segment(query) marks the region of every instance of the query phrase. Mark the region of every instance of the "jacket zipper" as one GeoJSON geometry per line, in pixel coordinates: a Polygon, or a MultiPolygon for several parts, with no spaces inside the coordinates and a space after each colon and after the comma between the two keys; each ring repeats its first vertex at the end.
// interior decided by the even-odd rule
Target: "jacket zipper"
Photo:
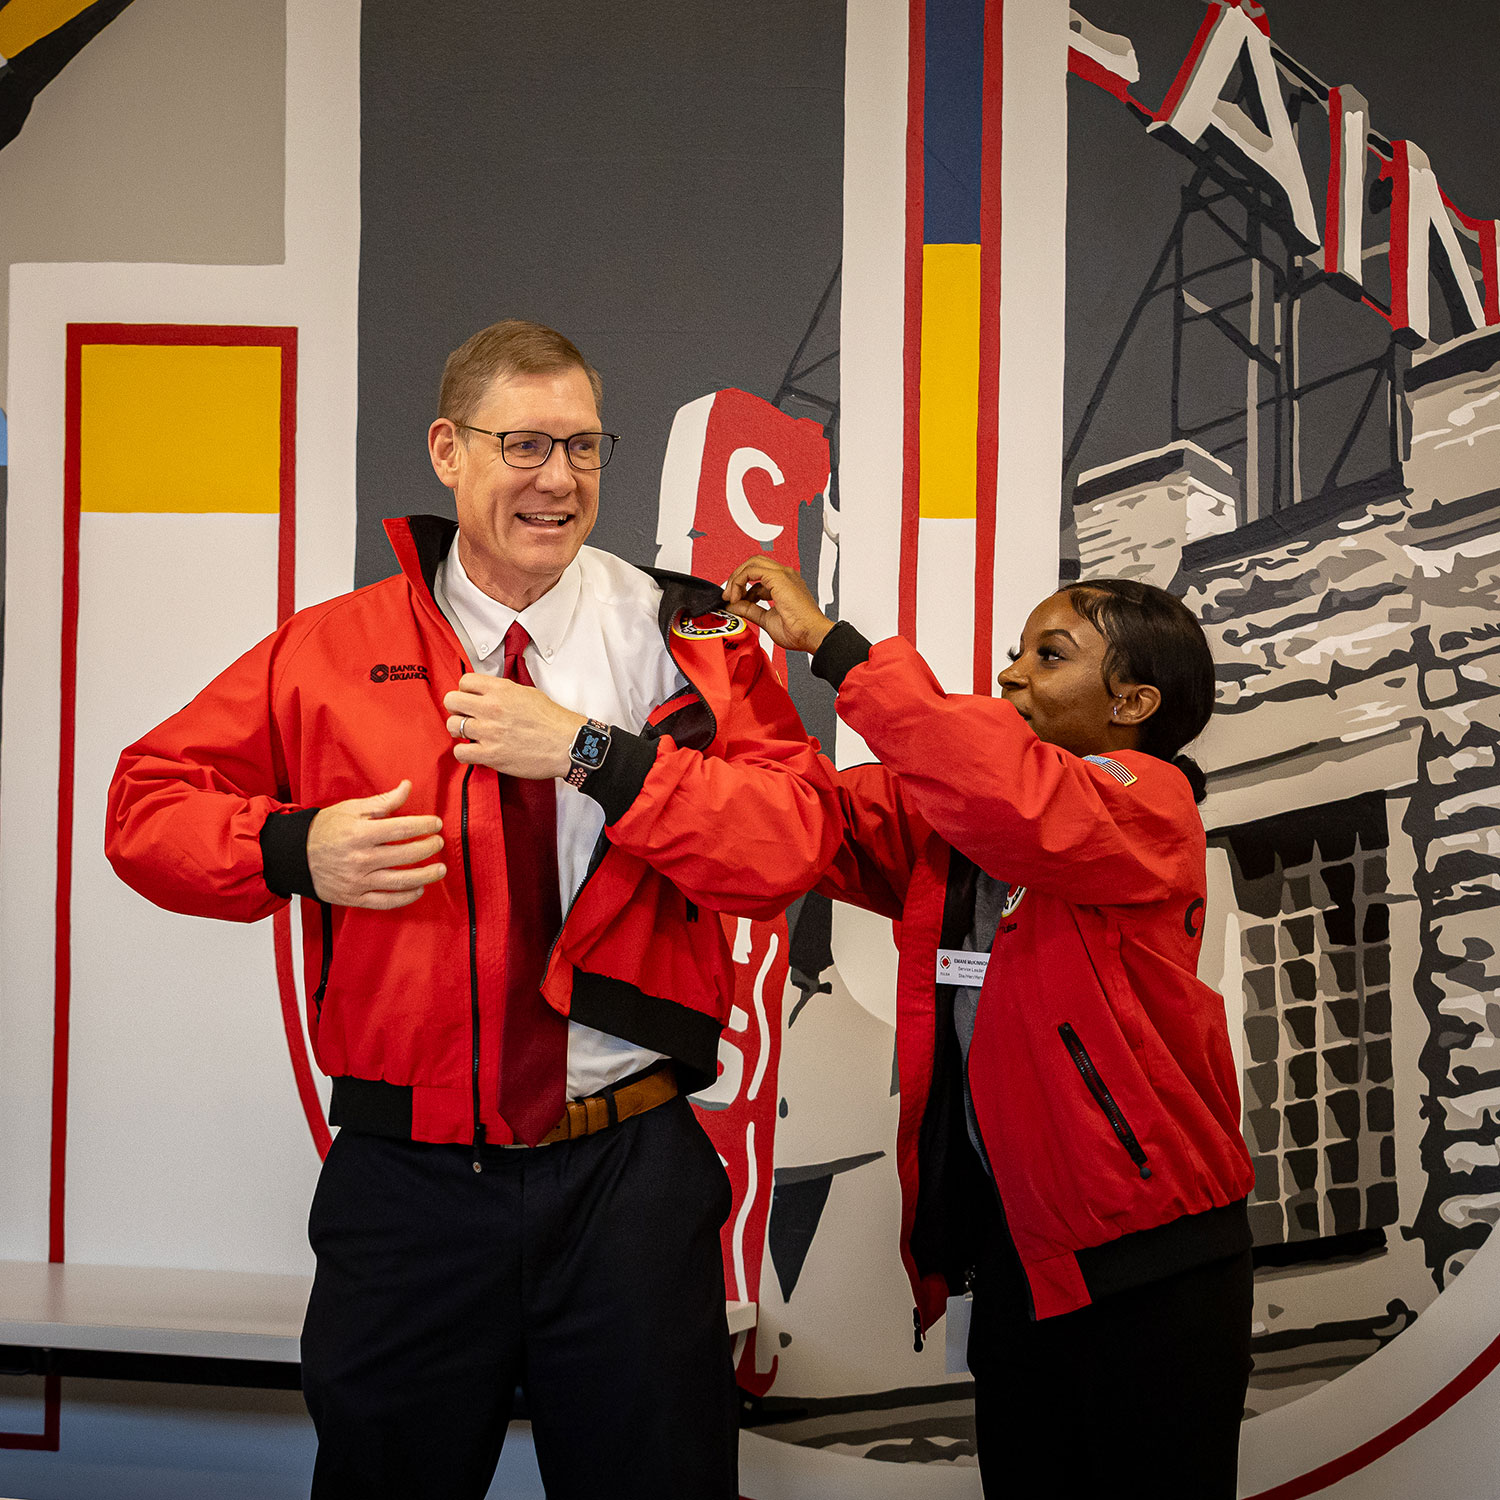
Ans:
{"type": "Polygon", "coordinates": [[[1147,1155],[1106,1085],[1087,1051],[1070,1023],[1064,1022],[1058,1026],[1059,1034],[1091,1094],[1105,1115],[1120,1142],[1135,1164],[1142,1179],[1149,1179],[1152,1174],[1147,1155]]]}
{"type": "Polygon", "coordinates": [[[332,909],[330,905],[320,902],[322,949],[320,981],[313,997],[313,1002],[316,1016],[320,1021],[322,1006],[330,974],[333,939],[332,909]]]}
{"type": "Polygon", "coordinates": [[[473,764],[466,768],[461,785],[461,838],[469,927],[472,1057],[472,1103],[474,1126],[474,1147],[473,1170],[479,1174],[483,1169],[478,1150],[484,1145],[486,1131],[481,1119],[480,1074],[480,1011],[477,957],[477,911],[469,843],[469,792],[473,764]]]}

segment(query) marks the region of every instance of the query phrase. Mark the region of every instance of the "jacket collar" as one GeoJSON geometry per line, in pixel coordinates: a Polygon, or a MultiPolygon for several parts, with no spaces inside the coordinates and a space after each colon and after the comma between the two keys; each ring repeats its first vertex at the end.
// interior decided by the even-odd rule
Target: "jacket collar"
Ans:
{"type": "MultiPolygon", "coordinates": [[[[455,520],[433,515],[413,515],[384,521],[384,528],[402,571],[428,606],[441,617],[432,591],[438,569],[451,548],[458,529],[455,520]]],[[[641,569],[663,589],[658,612],[658,626],[670,646],[670,625],[683,609],[692,617],[722,609],[723,601],[722,587],[707,580],[668,570],[646,567],[641,569]]]]}

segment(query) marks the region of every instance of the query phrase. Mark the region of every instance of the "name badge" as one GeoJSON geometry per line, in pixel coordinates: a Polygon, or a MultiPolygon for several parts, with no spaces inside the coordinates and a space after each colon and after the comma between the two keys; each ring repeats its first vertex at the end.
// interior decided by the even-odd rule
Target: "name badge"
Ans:
{"type": "Polygon", "coordinates": [[[962,950],[938,949],[936,983],[973,987],[982,987],[990,958],[989,954],[962,950]]]}

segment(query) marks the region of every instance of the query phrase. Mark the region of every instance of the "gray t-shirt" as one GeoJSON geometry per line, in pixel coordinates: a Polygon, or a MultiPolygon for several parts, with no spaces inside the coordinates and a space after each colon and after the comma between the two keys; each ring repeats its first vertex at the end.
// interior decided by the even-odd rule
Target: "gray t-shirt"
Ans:
{"type": "MultiPolygon", "coordinates": [[[[1001,919],[1002,911],[1011,889],[1008,884],[977,869],[973,913],[969,929],[960,945],[964,951],[990,953],[1001,919]]],[[[955,986],[953,990],[953,1016],[964,1064],[964,1106],[969,1137],[987,1172],[993,1176],[980,1136],[968,1079],[968,1056],[976,1022],[981,990],[977,987],[955,986]]]]}

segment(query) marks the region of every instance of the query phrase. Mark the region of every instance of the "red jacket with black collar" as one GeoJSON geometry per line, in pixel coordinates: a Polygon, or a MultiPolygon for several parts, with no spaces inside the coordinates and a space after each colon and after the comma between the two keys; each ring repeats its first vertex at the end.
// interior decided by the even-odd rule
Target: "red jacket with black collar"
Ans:
{"type": "Polygon", "coordinates": [[[965,1256],[958,1193],[976,1191],[976,1156],[967,1146],[951,1013],[936,985],[940,948],[958,948],[971,915],[974,866],[1012,886],[983,982],[967,1067],[974,1108],[1006,1223],[1026,1271],[1037,1317],[1065,1313],[1113,1290],[1249,1248],[1243,1201],[1253,1184],[1223,999],[1196,977],[1205,903],[1205,835],[1187,780],[1175,767],[1141,752],[1082,758],[1040,740],[1011,705],[992,698],[946,694],[914,649],[900,638],[870,646],[843,625],[815,659],[815,670],[839,686],[838,713],[884,762],[839,773],[846,841],[819,889],[898,920],[898,1169],[903,1189],[902,1247],[924,1330],[938,1317],[965,1256]]]}
{"type": "MultiPolygon", "coordinates": [[[[430,586],[456,528],[437,517],[414,517],[386,523],[402,571],[395,577],[298,613],[214,680],[190,704],[123,752],[110,789],[105,851],[122,879],[157,905],[189,914],[253,922],[313,889],[305,857],[307,829],[318,808],[413,780],[405,812],[436,812],[444,823],[446,875],[413,904],[390,912],[320,905],[321,921],[303,922],[308,1021],[318,1063],[334,1080],[333,1122],[435,1143],[511,1139],[496,1109],[507,893],[497,774],[455,761],[442,698],[471,667],[430,586]],[[370,662],[400,664],[374,682],[370,662]]],[[[719,607],[718,586],[661,572],[660,629],[693,690],[659,706],[638,734],[617,727],[606,761],[581,788],[604,806],[606,827],[550,957],[543,993],[561,1014],[678,1059],[694,1087],[715,1077],[718,1038],[733,995],[732,959],[719,922],[699,909],[770,917],[813,882],[838,845],[838,818],[832,780],[751,628],[725,616],[696,636],[671,628],[719,607]]]]}

